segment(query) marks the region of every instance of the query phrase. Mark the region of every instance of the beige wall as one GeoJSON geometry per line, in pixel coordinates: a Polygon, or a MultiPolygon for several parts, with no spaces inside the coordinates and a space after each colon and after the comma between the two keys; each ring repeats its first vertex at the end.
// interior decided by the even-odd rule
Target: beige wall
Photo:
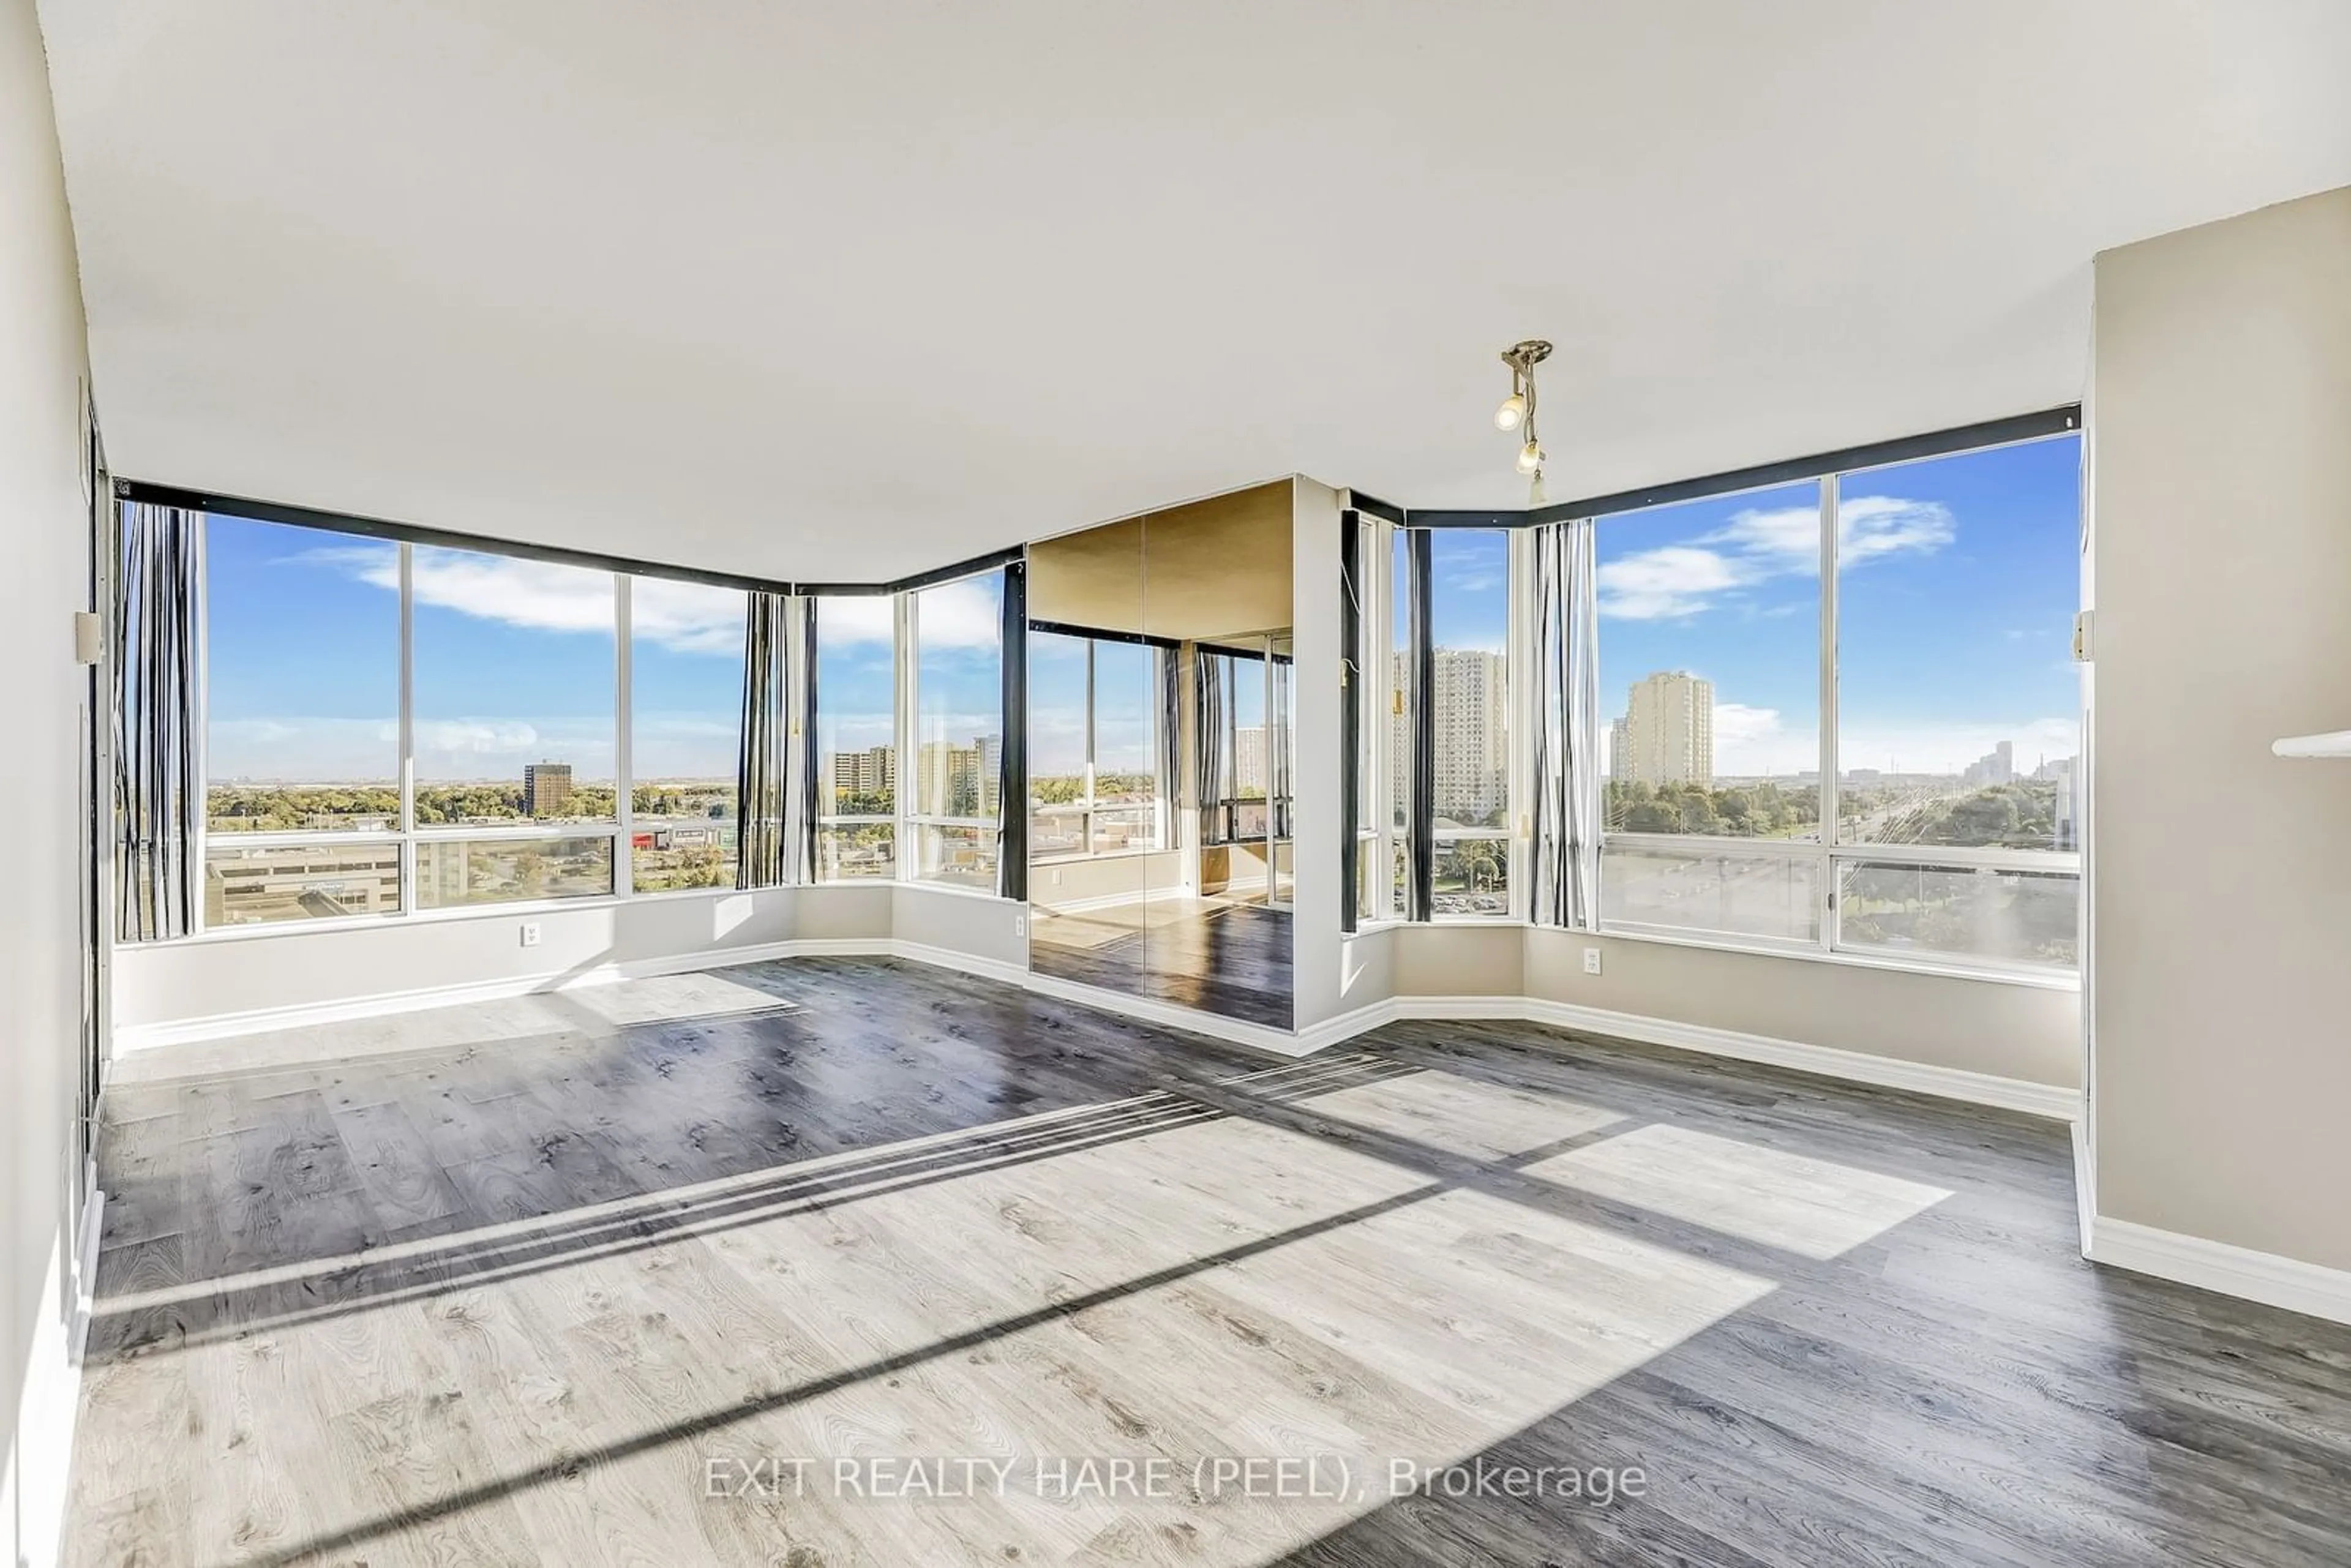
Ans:
{"type": "Polygon", "coordinates": [[[1028,967],[1026,926],[1028,912],[1026,904],[970,894],[905,884],[896,887],[892,934],[897,940],[941,949],[1017,969],[1028,967]]]}
{"type": "Polygon", "coordinates": [[[2351,727],[2351,190],[2340,190],[2105,253],[2096,259],[2093,460],[2096,528],[2093,815],[2097,1199],[2102,1216],[2350,1270],[2351,1016],[2344,1007],[2344,963],[2351,949],[2351,761],[2287,761],[2269,754],[2277,736],[2351,727]]]}
{"type": "Polygon", "coordinates": [[[87,607],[88,517],[81,480],[80,388],[86,364],[78,277],[41,43],[31,0],[0,0],[0,668],[5,668],[6,748],[0,759],[0,819],[13,825],[7,896],[0,913],[0,1410],[8,1421],[5,1464],[0,1466],[0,1559],[44,1563],[53,1558],[73,1409],[73,1384],[65,1354],[64,1260],[70,1253],[70,1139],[77,1111],[80,1023],[79,703],[87,674],[72,662],[71,611],[87,607]]]}
{"type": "Polygon", "coordinates": [[[2081,1085],[2081,996],[2076,990],[1879,968],[1858,964],[1745,953],[1533,928],[1525,933],[1526,993],[1538,998],[2069,1089],[2081,1085]],[[1583,949],[1602,949],[1602,975],[1583,973],[1583,949]]]}
{"type": "Polygon", "coordinates": [[[1398,997],[1515,997],[1525,994],[1523,955],[1525,927],[1513,924],[1482,926],[1464,924],[1396,927],[1392,984],[1398,997]]]}

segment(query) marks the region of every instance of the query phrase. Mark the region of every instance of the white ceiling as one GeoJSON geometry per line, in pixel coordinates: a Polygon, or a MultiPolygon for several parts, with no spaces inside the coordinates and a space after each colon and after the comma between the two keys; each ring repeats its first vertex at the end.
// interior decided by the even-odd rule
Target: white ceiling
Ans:
{"type": "Polygon", "coordinates": [[[1559,343],[1542,383],[1553,497],[1593,493],[2038,408],[2083,396],[2094,251],[2351,181],[2351,5],[2339,0],[1797,0],[1102,4],[552,0],[43,0],[102,412],[117,471],[143,478],[640,557],[807,579],[883,577],[1293,470],[1415,504],[1518,505],[1525,494],[1489,413],[1506,385],[1495,351],[1528,334],[1559,343]]]}

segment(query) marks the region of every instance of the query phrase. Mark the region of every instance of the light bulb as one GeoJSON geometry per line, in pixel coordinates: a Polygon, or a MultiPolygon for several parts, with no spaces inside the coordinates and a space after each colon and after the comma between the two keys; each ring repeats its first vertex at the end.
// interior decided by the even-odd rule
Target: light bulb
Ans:
{"type": "Polygon", "coordinates": [[[1524,396],[1514,392],[1499,406],[1494,416],[1496,429],[1506,432],[1517,429],[1524,418],[1526,407],[1524,396]]]}
{"type": "Polygon", "coordinates": [[[1544,455],[1537,444],[1531,440],[1520,449],[1516,465],[1520,474],[1531,476],[1539,471],[1544,460],[1544,455]]]}

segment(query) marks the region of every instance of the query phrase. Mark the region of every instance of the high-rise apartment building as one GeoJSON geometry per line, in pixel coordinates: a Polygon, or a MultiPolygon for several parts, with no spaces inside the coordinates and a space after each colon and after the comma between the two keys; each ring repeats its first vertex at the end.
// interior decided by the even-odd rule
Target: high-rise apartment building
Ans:
{"type": "Polygon", "coordinates": [[[1000,800],[1001,786],[1002,737],[999,734],[975,737],[974,747],[977,754],[977,793],[982,815],[992,816],[998,812],[1000,800]]]}
{"type": "MultiPolygon", "coordinates": [[[[1499,653],[1440,648],[1434,651],[1431,695],[1434,735],[1432,790],[1435,815],[1458,823],[1479,825],[1499,821],[1507,811],[1509,771],[1506,661],[1499,653]]],[[[1390,777],[1399,800],[1405,798],[1412,765],[1412,723],[1407,698],[1405,711],[1389,716],[1390,777]]],[[[1410,668],[1405,653],[1395,653],[1392,670],[1396,690],[1409,691],[1410,668]]]]}
{"type": "Polygon", "coordinates": [[[1692,783],[1711,787],[1713,779],[1712,683],[1682,671],[1654,673],[1630,686],[1621,744],[1626,757],[1617,764],[1615,776],[1624,781],[1656,785],[1692,783]]]}
{"type": "Polygon", "coordinates": [[[1990,752],[1964,770],[1961,780],[1967,785],[2007,785],[2016,779],[2012,741],[2002,740],[1990,752]]]}
{"type": "Polygon", "coordinates": [[[982,787],[981,753],[978,744],[966,747],[948,741],[924,742],[917,754],[917,790],[914,806],[920,813],[963,817],[985,815],[982,787]]]}
{"type": "Polygon", "coordinates": [[[1236,795],[1270,794],[1269,784],[1267,731],[1264,727],[1252,725],[1237,727],[1233,734],[1234,762],[1232,784],[1236,795]]]}
{"type": "Polygon", "coordinates": [[[1435,651],[1433,664],[1433,797],[1436,815],[1466,824],[1499,823],[1508,808],[1507,670],[1502,653],[1440,648],[1435,651]]]}
{"type": "Polygon", "coordinates": [[[543,762],[525,766],[523,785],[523,812],[531,817],[553,816],[560,813],[573,793],[573,770],[569,764],[543,762]]]}
{"type": "Polygon", "coordinates": [[[1631,748],[1628,718],[1621,716],[1611,721],[1610,747],[1605,777],[1614,780],[1629,782],[1631,748]]]}
{"type": "Polygon", "coordinates": [[[893,793],[895,783],[895,749],[886,745],[853,752],[833,753],[830,759],[831,779],[835,796],[885,797],[893,793]]]}

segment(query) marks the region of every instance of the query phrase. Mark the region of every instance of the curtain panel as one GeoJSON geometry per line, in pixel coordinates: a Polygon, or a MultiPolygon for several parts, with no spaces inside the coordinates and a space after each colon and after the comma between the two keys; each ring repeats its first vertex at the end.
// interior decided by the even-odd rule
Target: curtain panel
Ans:
{"type": "Polygon", "coordinates": [[[791,686],[792,719],[789,727],[793,777],[786,823],[785,877],[794,884],[814,883],[818,876],[818,834],[821,780],[819,775],[816,675],[817,600],[798,597],[790,601],[797,614],[796,654],[798,679],[791,686]]]}
{"type": "Polygon", "coordinates": [[[1598,829],[1596,820],[1597,759],[1592,753],[1598,705],[1593,527],[1588,518],[1540,525],[1533,529],[1536,672],[1534,758],[1532,919],[1536,924],[1589,928],[1596,921],[1598,829]]]}
{"type": "Polygon", "coordinates": [[[1155,795],[1160,813],[1155,838],[1159,848],[1177,848],[1176,824],[1181,796],[1182,755],[1181,750],[1182,702],[1179,652],[1176,647],[1158,647],[1155,651],[1159,695],[1155,795]]]}
{"type": "Polygon", "coordinates": [[[787,875],[789,742],[790,730],[789,598],[772,592],[754,591],[747,597],[744,697],[738,763],[739,828],[737,885],[744,889],[783,885],[787,875]]]}
{"type": "Polygon", "coordinates": [[[1226,729],[1226,671],[1228,662],[1224,656],[1196,647],[1193,654],[1196,694],[1196,779],[1202,844],[1226,842],[1225,814],[1222,802],[1227,792],[1221,743],[1226,729]]]}
{"type": "Polygon", "coordinates": [[[169,939],[193,929],[196,855],[202,804],[198,700],[203,513],[133,502],[121,507],[121,538],[115,592],[114,798],[119,935],[129,941],[169,939]]]}
{"type": "Polygon", "coordinates": [[[998,896],[1024,902],[1027,896],[1029,806],[1028,773],[1027,674],[1028,618],[1025,561],[1012,561],[1003,570],[1000,601],[1000,661],[1002,733],[996,785],[998,812],[998,896]]]}

